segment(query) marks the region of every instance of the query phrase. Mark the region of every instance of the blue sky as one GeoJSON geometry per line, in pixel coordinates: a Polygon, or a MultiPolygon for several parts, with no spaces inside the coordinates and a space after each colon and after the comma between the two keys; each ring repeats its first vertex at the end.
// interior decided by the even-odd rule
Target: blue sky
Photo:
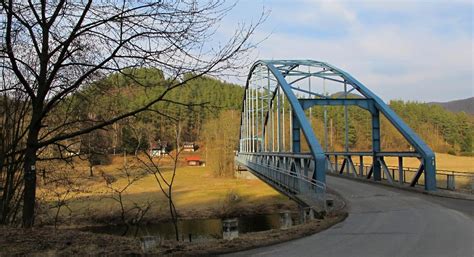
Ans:
{"type": "Polygon", "coordinates": [[[474,56],[473,23],[473,1],[467,0],[396,1],[392,0],[380,1],[308,0],[287,1],[279,0],[240,0],[224,20],[220,28],[221,32],[231,32],[239,22],[247,23],[258,18],[263,9],[270,12],[266,21],[257,31],[253,40],[258,41],[266,38],[253,53],[253,59],[314,59],[328,62],[347,71],[371,89],[385,100],[398,99],[424,101],[446,101],[474,96],[473,63],[474,56]]]}

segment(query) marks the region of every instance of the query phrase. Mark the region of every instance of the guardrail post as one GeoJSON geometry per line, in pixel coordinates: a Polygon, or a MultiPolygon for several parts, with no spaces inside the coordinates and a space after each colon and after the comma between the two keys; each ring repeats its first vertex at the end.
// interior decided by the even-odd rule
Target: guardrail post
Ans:
{"type": "Polygon", "coordinates": [[[451,190],[455,190],[456,189],[455,182],[455,176],[453,174],[449,175],[448,173],[447,178],[447,189],[451,190]]]}
{"type": "Polygon", "coordinates": [[[400,155],[398,158],[398,172],[399,180],[399,184],[402,185],[404,184],[404,178],[403,163],[403,159],[400,155]]]}
{"type": "Polygon", "coordinates": [[[471,176],[471,180],[470,178],[471,184],[471,191],[474,192],[474,176],[471,176]]]}

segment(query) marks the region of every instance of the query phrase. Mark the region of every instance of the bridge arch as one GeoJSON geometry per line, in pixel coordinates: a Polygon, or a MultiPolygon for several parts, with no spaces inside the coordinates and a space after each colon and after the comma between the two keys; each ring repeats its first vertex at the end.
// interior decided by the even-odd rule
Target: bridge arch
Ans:
{"type": "MultiPolygon", "coordinates": [[[[417,157],[420,161],[420,165],[409,184],[414,187],[419,181],[419,177],[424,174],[423,184],[426,190],[436,190],[435,156],[433,152],[421,138],[415,133],[375,94],[348,73],[328,63],[311,60],[259,60],[252,65],[247,78],[241,113],[239,151],[239,156],[244,156],[258,154],[262,156],[278,156],[284,158],[297,158],[303,160],[308,157],[314,162],[309,173],[311,182],[324,185],[326,173],[331,170],[352,170],[355,176],[363,176],[377,180],[385,179],[392,183],[396,179],[393,171],[391,175],[384,160],[386,156],[399,158],[399,181],[403,170],[402,158],[407,157],[417,157]],[[343,152],[329,152],[327,146],[323,148],[316,136],[307,114],[313,106],[344,106],[346,123],[345,148],[343,152]],[[368,152],[351,152],[347,144],[347,106],[356,106],[368,111],[371,117],[372,133],[372,150],[368,152]],[[414,151],[396,152],[389,152],[381,150],[380,123],[380,113],[384,116],[400,133],[412,147],[414,151]],[[330,87],[339,88],[340,95],[335,96],[326,94],[326,84],[330,87]],[[364,175],[363,156],[372,158],[371,166],[364,175]],[[301,144],[302,134],[309,149],[308,153],[302,152],[301,144]],[[314,80],[323,80],[323,92],[314,84],[314,80]],[[356,157],[360,157],[359,173],[352,160],[356,157]],[[342,160],[342,164],[337,163],[342,160]]],[[[327,133],[325,123],[325,138],[327,133]]]]}

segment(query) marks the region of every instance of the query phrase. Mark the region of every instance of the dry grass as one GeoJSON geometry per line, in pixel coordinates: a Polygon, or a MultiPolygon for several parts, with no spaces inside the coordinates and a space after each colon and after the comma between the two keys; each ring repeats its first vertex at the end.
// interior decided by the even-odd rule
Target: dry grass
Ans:
{"type": "MultiPolygon", "coordinates": [[[[464,156],[456,156],[443,153],[436,153],[436,163],[437,169],[442,170],[448,170],[474,173],[474,157],[464,156]]],[[[404,158],[403,161],[404,167],[417,168],[421,162],[416,158],[404,158]]],[[[398,166],[398,157],[384,157],[385,160],[388,166],[398,166]]],[[[369,165],[372,163],[371,157],[364,157],[364,164],[369,165]]],[[[353,161],[359,163],[359,159],[354,157],[353,161]]]]}
{"type": "Polygon", "coordinates": [[[0,226],[0,257],[15,256],[110,256],[135,256],[141,253],[140,243],[131,238],[89,233],[75,230],[56,230],[50,227],[29,229],[13,228],[0,226]]]}
{"type": "MultiPolygon", "coordinates": [[[[280,208],[291,209],[296,209],[296,204],[267,185],[259,180],[247,180],[230,178],[214,177],[208,167],[190,167],[182,165],[178,168],[173,192],[174,200],[181,218],[198,218],[224,216],[229,213],[237,215],[268,213],[280,208]],[[233,195],[234,201],[228,201],[230,193],[233,195]]],[[[72,211],[72,215],[65,209],[61,212],[63,221],[68,221],[72,224],[88,224],[100,222],[115,222],[118,215],[119,207],[117,203],[110,198],[111,193],[106,187],[105,181],[99,173],[102,172],[118,179],[114,184],[118,187],[126,184],[126,177],[119,172],[123,162],[122,158],[118,157],[113,160],[111,165],[97,167],[95,177],[88,177],[88,168],[82,163],[78,162],[76,166],[77,172],[81,174],[80,178],[76,183],[82,184],[83,192],[72,194],[68,204],[72,211]]],[[[125,194],[124,201],[129,208],[135,203],[142,204],[151,201],[152,207],[144,220],[151,222],[169,218],[167,202],[159,188],[154,176],[149,173],[129,187],[125,194]]],[[[55,200],[48,188],[39,188],[39,194],[44,196],[44,200],[51,202],[55,200]]],[[[39,219],[46,223],[51,223],[51,211],[39,219]]],[[[171,174],[170,168],[164,168],[164,176],[168,178],[171,174]]],[[[137,166],[131,169],[136,173],[144,172],[137,166]]],[[[169,167],[169,163],[165,160],[163,165],[169,167]]],[[[128,159],[129,164],[133,166],[130,159],[128,159]]]]}
{"type": "MultiPolygon", "coordinates": [[[[449,172],[442,172],[442,170],[470,173],[474,175],[474,157],[462,156],[457,156],[441,153],[436,153],[436,168],[438,172],[436,176],[437,182],[437,186],[441,188],[447,188],[447,174],[452,174],[449,172]]],[[[472,179],[469,174],[458,174],[455,179],[456,186],[456,190],[472,192],[472,179]]],[[[417,158],[403,158],[403,168],[412,168],[412,172],[405,172],[404,177],[405,181],[411,181],[415,175],[415,171],[419,168],[420,162],[417,158]]],[[[384,157],[385,162],[392,172],[392,176],[399,182],[398,169],[398,157],[384,157]]],[[[372,157],[368,156],[364,156],[364,165],[369,167],[372,163],[372,157]]],[[[360,161],[359,157],[354,157],[353,160],[356,165],[356,170],[358,171],[360,161]]],[[[424,183],[424,176],[421,176],[419,180],[420,185],[424,183]]],[[[342,161],[340,158],[338,161],[339,164],[338,169],[340,169],[342,161]]]]}
{"type": "Polygon", "coordinates": [[[442,153],[438,153],[436,154],[437,162],[437,168],[439,169],[448,170],[459,171],[470,172],[474,173],[474,157],[470,156],[455,156],[447,154],[442,153]]]}

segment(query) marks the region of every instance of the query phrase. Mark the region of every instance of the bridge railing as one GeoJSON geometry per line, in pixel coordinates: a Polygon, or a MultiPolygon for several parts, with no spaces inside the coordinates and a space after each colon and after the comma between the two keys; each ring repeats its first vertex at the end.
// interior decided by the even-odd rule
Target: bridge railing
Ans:
{"type": "MultiPolygon", "coordinates": [[[[445,170],[437,170],[436,172],[437,188],[442,189],[471,193],[474,193],[474,172],[464,172],[445,170]]],[[[401,181],[398,171],[398,167],[394,166],[387,166],[394,181],[399,184],[408,185],[413,177],[416,175],[417,169],[418,168],[406,167],[403,168],[403,175],[401,181]]],[[[366,176],[369,171],[371,167],[370,165],[363,165],[363,175],[366,176]]],[[[424,186],[424,180],[425,179],[421,178],[417,181],[416,185],[424,186]]],[[[387,176],[382,172],[382,180],[387,181],[387,176]]],[[[359,168],[360,170],[360,163],[354,163],[359,168]]]]}
{"type": "Polygon", "coordinates": [[[325,210],[326,206],[326,185],[312,178],[311,173],[309,169],[315,165],[311,163],[313,161],[310,156],[300,156],[292,154],[281,154],[277,156],[273,154],[257,153],[248,154],[240,152],[236,159],[237,162],[246,167],[254,174],[265,182],[286,195],[302,203],[316,208],[320,210],[325,210]]]}
{"type": "MultiPolygon", "coordinates": [[[[334,152],[328,152],[326,155],[328,159],[328,166],[327,171],[336,174],[362,178],[368,178],[372,168],[372,164],[364,164],[364,157],[372,157],[372,152],[354,152],[350,153],[334,152]],[[355,161],[350,164],[346,158],[359,161],[355,161]],[[345,160],[347,164],[344,164],[345,160]]],[[[321,189],[326,187],[317,181],[311,178],[312,170],[314,166],[312,155],[308,153],[298,153],[280,152],[278,153],[255,153],[247,154],[247,156],[256,156],[261,159],[270,160],[274,163],[278,160],[284,168],[274,167],[275,171],[280,171],[283,173],[289,173],[291,168],[287,165],[292,162],[295,163],[295,171],[301,173],[299,179],[303,179],[312,183],[319,183],[321,189]]],[[[470,193],[474,193],[474,172],[465,172],[437,169],[436,174],[437,188],[470,193]]],[[[386,165],[381,175],[382,180],[390,183],[407,186],[411,184],[418,171],[418,168],[403,166],[403,161],[401,161],[398,166],[392,166],[386,165]]],[[[408,152],[382,152],[377,154],[378,157],[396,157],[402,160],[404,158],[417,157],[416,153],[408,152]]],[[[422,177],[415,182],[414,186],[424,186],[424,178],[422,177]]],[[[243,153],[238,155],[244,155],[243,153]]]]}
{"type": "MultiPolygon", "coordinates": [[[[327,157],[330,164],[327,171],[332,173],[336,173],[342,175],[348,175],[353,177],[366,178],[370,178],[370,173],[372,168],[372,164],[364,164],[364,157],[372,156],[371,152],[341,153],[336,152],[332,153],[327,153],[327,157]],[[353,158],[360,160],[350,163],[347,161],[348,157],[352,161],[353,158]]],[[[437,188],[470,193],[474,193],[474,172],[464,172],[438,169],[436,171],[436,176],[437,188]]],[[[399,161],[399,166],[390,166],[386,165],[381,175],[381,179],[389,183],[395,183],[401,185],[408,185],[412,184],[414,178],[418,172],[418,168],[408,167],[403,166],[403,161],[399,161]]],[[[401,160],[405,157],[417,157],[415,154],[407,152],[397,156],[401,160]]],[[[376,154],[380,157],[393,157],[397,153],[388,152],[376,154]]],[[[424,186],[424,178],[420,177],[414,185],[424,186]]]]}

